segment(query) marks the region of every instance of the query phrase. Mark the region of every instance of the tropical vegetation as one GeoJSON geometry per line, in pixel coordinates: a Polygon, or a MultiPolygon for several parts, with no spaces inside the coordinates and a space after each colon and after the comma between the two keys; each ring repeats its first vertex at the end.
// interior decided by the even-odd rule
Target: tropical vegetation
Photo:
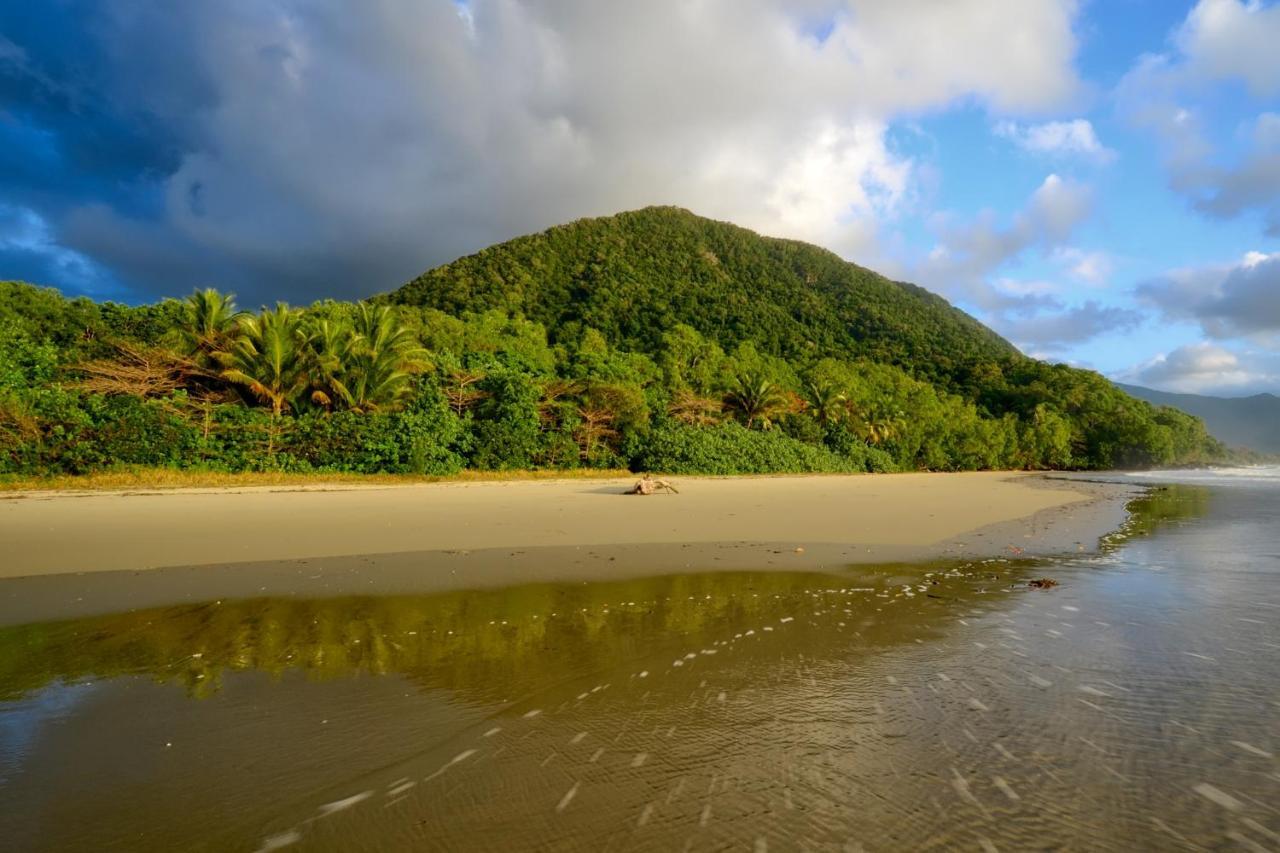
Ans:
{"type": "Polygon", "coordinates": [[[446,474],[465,468],[488,470],[601,468],[708,473],[1130,467],[1211,462],[1228,454],[1195,417],[1130,398],[1099,374],[1027,358],[1000,337],[932,293],[880,277],[817,247],[777,240],[671,208],[656,208],[582,221],[495,246],[428,273],[395,292],[359,304],[325,300],[301,309],[281,303],[248,313],[217,289],[143,306],[101,303],[18,282],[0,283],[0,474],[78,474],[131,465],[226,471],[320,471],[446,474]]]}

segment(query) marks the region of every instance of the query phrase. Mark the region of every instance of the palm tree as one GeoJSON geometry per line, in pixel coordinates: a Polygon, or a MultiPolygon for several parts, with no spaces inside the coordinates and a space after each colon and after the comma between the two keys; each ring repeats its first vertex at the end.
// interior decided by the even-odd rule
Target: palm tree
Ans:
{"type": "Polygon", "coordinates": [[[361,302],[353,319],[353,336],[344,373],[349,407],[359,411],[369,411],[392,406],[412,391],[412,378],[428,368],[427,353],[418,343],[411,330],[401,322],[396,310],[389,306],[373,306],[361,302]]]}
{"type": "Polygon", "coordinates": [[[865,441],[872,445],[878,445],[897,437],[905,423],[902,412],[868,411],[858,412],[854,419],[856,430],[865,441]]]}
{"type": "Polygon", "coordinates": [[[807,384],[808,400],[809,410],[817,421],[824,426],[838,422],[848,414],[849,402],[847,396],[833,383],[827,380],[813,380],[807,384]]]}
{"type": "Polygon", "coordinates": [[[769,429],[774,419],[791,408],[791,401],[784,390],[771,381],[757,374],[744,374],[737,377],[734,388],[727,393],[725,400],[726,408],[738,415],[749,429],[758,424],[764,429],[769,429]]]}
{"type": "Polygon", "coordinates": [[[202,368],[212,368],[217,366],[212,354],[227,350],[240,331],[240,321],[245,314],[236,308],[233,294],[224,294],[212,288],[194,291],[186,300],[184,307],[184,323],[180,331],[188,355],[202,368]]]}
{"type": "Polygon", "coordinates": [[[309,367],[311,391],[311,402],[329,411],[336,405],[352,406],[352,395],[346,384],[345,375],[353,358],[352,351],[354,340],[353,331],[349,325],[339,321],[326,318],[311,322],[305,331],[306,351],[309,367]]]}
{"type": "Polygon", "coordinates": [[[281,302],[273,309],[264,309],[259,315],[242,317],[239,324],[240,333],[228,349],[213,354],[222,368],[220,375],[225,380],[241,386],[254,398],[271,406],[274,418],[278,418],[285,409],[292,406],[309,382],[306,338],[300,312],[281,302]]]}

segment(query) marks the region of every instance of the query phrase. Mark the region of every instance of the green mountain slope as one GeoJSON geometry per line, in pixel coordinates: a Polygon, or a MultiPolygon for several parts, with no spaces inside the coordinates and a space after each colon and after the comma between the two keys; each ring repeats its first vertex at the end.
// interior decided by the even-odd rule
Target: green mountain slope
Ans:
{"type": "Polygon", "coordinates": [[[896,282],[845,261],[826,249],[796,241],[764,237],[736,225],[707,219],[675,207],[653,207],[602,218],[585,219],[496,245],[423,274],[390,296],[393,302],[437,309],[452,314],[498,309],[523,315],[545,326],[553,340],[574,338],[584,324],[600,331],[612,346],[653,354],[662,347],[662,334],[679,323],[687,324],[728,350],[749,339],[765,353],[795,361],[820,356],[869,359],[904,367],[918,377],[950,384],[962,379],[976,362],[1018,358],[1017,350],[999,336],[940,297],[913,285],[896,282]]]}
{"type": "Polygon", "coordinates": [[[1129,396],[1098,373],[1029,359],[982,324],[922,288],[889,280],[815,246],[775,239],[668,206],[584,220],[494,246],[436,269],[371,303],[324,302],[240,313],[229,295],[209,290],[143,307],[96,303],[17,282],[0,282],[0,474],[82,473],[122,465],[211,468],[443,473],[460,469],[593,468],[692,473],[1150,467],[1221,461],[1228,454],[1194,417],[1129,396]]]}
{"type": "MultiPolygon", "coordinates": [[[[890,280],[811,244],[767,237],[673,207],[653,207],[606,217],[585,219],[499,244],[429,271],[380,300],[450,316],[512,315],[536,322],[553,344],[572,354],[593,333],[611,350],[643,355],[664,366],[685,360],[687,332],[734,356],[727,381],[694,383],[699,394],[735,394],[733,376],[767,380],[822,407],[813,395],[819,385],[862,415],[890,426],[899,464],[908,467],[1011,465],[1107,467],[1199,461],[1218,452],[1199,423],[1177,411],[1158,409],[1125,395],[1099,374],[1032,360],[978,321],[923,288],[890,280]],[[971,423],[965,440],[941,439],[946,448],[927,452],[923,447],[962,421],[971,423]],[[780,363],[752,367],[755,352],[780,363]]],[[[678,394],[688,383],[667,369],[667,392],[678,394]]]]}
{"type": "Polygon", "coordinates": [[[1280,397],[1270,394],[1261,394],[1240,398],[1229,398],[1165,392],[1138,386],[1119,384],[1120,388],[1130,395],[1156,405],[1171,406],[1202,419],[1211,434],[1231,446],[1247,448],[1266,453],[1280,453],[1280,397]]]}

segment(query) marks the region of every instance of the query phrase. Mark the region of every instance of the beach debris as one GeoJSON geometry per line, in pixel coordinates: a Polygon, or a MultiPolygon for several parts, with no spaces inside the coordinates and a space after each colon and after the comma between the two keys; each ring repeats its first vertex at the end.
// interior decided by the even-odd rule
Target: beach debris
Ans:
{"type": "Polygon", "coordinates": [[[1056,580],[1049,578],[1040,578],[1028,581],[1027,586],[1033,589],[1049,589],[1058,585],[1056,580]]]}
{"type": "Polygon", "coordinates": [[[668,480],[655,478],[646,474],[629,490],[624,494],[635,495],[652,495],[662,491],[678,495],[678,491],[668,480]]]}

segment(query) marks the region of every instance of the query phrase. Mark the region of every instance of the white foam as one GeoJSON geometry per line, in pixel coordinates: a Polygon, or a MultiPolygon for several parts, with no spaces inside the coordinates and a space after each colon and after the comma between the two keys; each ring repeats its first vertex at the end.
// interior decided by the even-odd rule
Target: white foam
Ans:
{"type": "Polygon", "coordinates": [[[257,853],[268,853],[294,844],[301,840],[301,833],[295,829],[290,830],[270,836],[264,839],[257,853]]]}
{"type": "Polygon", "coordinates": [[[1243,809],[1243,805],[1239,800],[1208,783],[1200,783],[1192,788],[1192,790],[1214,803],[1231,811],[1239,811],[1243,809]]]}
{"type": "Polygon", "coordinates": [[[1244,751],[1260,757],[1270,759],[1274,757],[1272,753],[1259,748],[1243,741],[1234,740],[1230,742],[1240,749],[1244,751]]]}
{"type": "Polygon", "coordinates": [[[556,806],[556,813],[563,812],[570,804],[576,795],[579,787],[579,783],[575,782],[573,786],[568,790],[556,806]]]}
{"type": "Polygon", "coordinates": [[[324,817],[350,808],[367,799],[374,795],[372,790],[364,791],[343,799],[322,805],[319,808],[320,816],[324,817]]]}
{"type": "Polygon", "coordinates": [[[387,797],[397,797],[414,787],[417,783],[413,781],[407,781],[387,791],[387,797]]]}
{"type": "Polygon", "coordinates": [[[1020,800],[1020,797],[1002,777],[993,776],[993,784],[1011,801],[1016,802],[1020,800]]]}

